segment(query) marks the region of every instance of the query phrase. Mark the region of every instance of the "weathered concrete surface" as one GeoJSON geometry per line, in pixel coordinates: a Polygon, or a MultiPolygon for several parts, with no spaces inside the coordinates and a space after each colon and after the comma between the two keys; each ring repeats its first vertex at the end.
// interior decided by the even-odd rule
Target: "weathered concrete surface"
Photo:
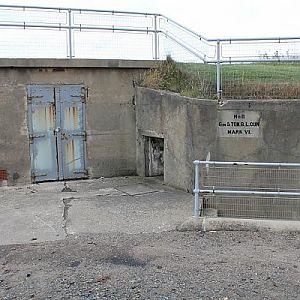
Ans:
{"type": "Polygon", "coordinates": [[[42,197],[33,199],[30,194],[22,193],[21,197],[25,198],[30,204],[24,202],[17,196],[10,196],[10,201],[15,204],[8,208],[6,203],[1,202],[0,226],[0,244],[4,244],[27,243],[37,241],[50,241],[62,239],[66,236],[62,226],[62,202],[52,197],[42,197]]]}
{"type": "Polygon", "coordinates": [[[225,160],[253,161],[270,162],[300,162],[300,126],[299,122],[300,112],[300,100],[252,100],[248,101],[242,100],[231,100],[220,107],[218,107],[218,111],[243,111],[256,112],[260,114],[260,135],[256,138],[218,138],[218,145],[215,152],[212,152],[212,159],[225,160]]]}
{"type": "Polygon", "coordinates": [[[200,218],[190,217],[177,227],[178,231],[238,231],[261,231],[284,232],[300,232],[300,221],[274,220],[250,219],[233,218],[211,217],[202,217],[200,218]]]}
{"type": "Polygon", "coordinates": [[[300,156],[300,104],[300,100],[231,100],[220,105],[214,100],[191,99],[177,94],[142,88],[136,88],[137,140],[137,173],[143,177],[145,173],[144,136],[153,136],[164,137],[165,141],[165,171],[164,178],[166,183],[191,191],[193,184],[193,159],[205,160],[209,156],[210,160],[223,161],[245,161],[268,162],[300,162],[300,156]],[[224,136],[218,134],[219,117],[223,112],[228,113],[237,112],[255,114],[259,116],[259,128],[256,128],[256,133],[249,138],[244,132],[240,135],[224,136]]]}
{"type": "Polygon", "coordinates": [[[191,213],[192,199],[191,195],[165,186],[160,182],[150,178],[146,180],[136,177],[122,178],[113,178],[77,181],[73,181],[66,183],[74,192],[61,192],[64,186],[62,182],[15,187],[0,188],[0,245],[26,243],[31,243],[64,239],[67,235],[72,234],[76,235],[88,233],[123,233],[130,234],[160,232],[173,230],[191,213]]]}
{"type": "MultiPolygon", "coordinates": [[[[232,100],[219,105],[217,101],[187,98],[173,93],[142,88],[136,88],[137,161],[137,174],[145,177],[145,136],[164,137],[164,179],[167,184],[192,192],[194,184],[194,170],[193,161],[207,159],[218,161],[288,162],[300,162],[300,126],[298,121],[300,117],[300,101],[266,100],[232,100]]],[[[256,197],[246,199],[214,197],[207,199],[210,207],[218,210],[219,216],[226,217],[255,218],[263,217],[299,220],[300,200],[277,199],[274,203],[269,198],[259,198],[257,203],[251,202],[256,197]]],[[[291,189],[299,190],[299,175],[296,170],[292,175],[282,175],[281,183],[271,182],[275,172],[267,178],[269,185],[283,189],[287,186],[291,189]]],[[[226,170],[217,170],[212,178],[223,176],[223,188],[239,186],[236,181],[226,180],[226,170]]],[[[248,171],[243,174],[247,176],[247,180],[243,177],[242,181],[253,182],[254,188],[259,171],[248,171]]]]}
{"type": "Polygon", "coordinates": [[[193,160],[205,158],[209,152],[214,153],[217,145],[216,130],[217,106],[217,101],[193,99],[170,93],[148,89],[139,88],[136,90],[137,144],[137,173],[141,176],[145,176],[144,136],[153,136],[164,137],[164,179],[167,184],[181,188],[188,191],[192,191],[193,181],[193,160]]]}
{"type": "Polygon", "coordinates": [[[25,59],[2,59],[0,65],[0,169],[6,169],[9,174],[9,184],[27,183],[31,182],[30,173],[29,143],[27,127],[27,102],[26,87],[30,84],[60,85],[67,84],[84,84],[88,89],[88,98],[86,104],[87,150],[87,166],[90,177],[130,175],[136,174],[136,160],[135,145],[136,141],[135,120],[134,89],[134,81],[138,80],[142,72],[154,65],[148,61],[94,60],[25,59]]]}
{"type": "Polygon", "coordinates": [[[127,68],[148,69],[155,66],[158,63],[154,61],[136,60],[128,60],[106,59],[25,59],[21,59],[11,58],[13,59],[2,58],[0,61],[0,67],[24,68],[54,68],[52,67],[59,68],[127,68]]]}

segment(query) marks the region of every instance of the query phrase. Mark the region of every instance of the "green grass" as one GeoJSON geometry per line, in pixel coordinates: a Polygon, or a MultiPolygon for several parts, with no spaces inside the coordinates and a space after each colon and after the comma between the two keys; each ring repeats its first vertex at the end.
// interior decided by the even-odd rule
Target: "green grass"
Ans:
{"type": "MultiPolygon", "coordinates": [[[[257,63],[253,64],[241,64],[221,65],[223,98],[231,99],[300,99],[300,63],[257,63]]],[[[146,73],[140,84],[147,87],[167,90],[179,93],[185,96],[204,98],[216,98],[215,88],[216,84],[216,68],[214,65],[200,64],[192,64],[176,63],[170,57],[166,61],[160,64],[154,69],[146,73]]]]}
{"type": "Polygon", "coordinates": [[[263,82],[274,83],[278,82],[283,83],[283,82],[288,83],[296,82],[300,83],[300,63],[279,63],[275,64],[269,63],[260,64],[256,63],[257,64],[244,64],[226,65],[222,66],[222,75],[224,82],[228,77],[228,81],[235,80],[241,81],[242,80],[252,82],[263,82]]]}
{"type": "MultiPolygon", "coordinates": [[[[300,63],[255,63],[251,64],[239,64],[223,65],[221,66],[222,76],[222,81],[237,81],[266,82],[274,81],[275,82],[300,82],[300,63]]],[[[177,66],[181,69],[186,72],[190,72],[195,75],[202,74],[207,74],[213,79],[216,75],[216,69],[215,65],[197,64],[189,64],[177,63],[177,66]]]]}

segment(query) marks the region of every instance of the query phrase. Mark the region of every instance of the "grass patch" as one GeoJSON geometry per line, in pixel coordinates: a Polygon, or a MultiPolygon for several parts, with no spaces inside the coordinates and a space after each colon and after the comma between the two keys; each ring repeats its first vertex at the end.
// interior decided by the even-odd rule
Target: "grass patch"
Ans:
{"type": "Polygon", "coordinates": [[[300,63],[276,63],[262,64],[256,63],[257,64],[222,65],[222,81],[223,95],[226,98],[241,99],[300,99],[300,63]]]}
{"type": "MultiPolygon", "coordinates": [[[[221,65],[223,98],[232,99],[300,99],[300,63],[257,63],[253,64],[243,64],[221,65]]],[[[157,89],[167,90],[178,93],[185,96],[200,98],[207,98],[216,99],[216,69],[215,65],[183,63],[177,63],[168,56],[167,60],[161,63],[155,68],[149,71],[145,74],[140,82],[141,86],[157,89]]]]}
{"type": "MultiPolygon", "coordinates": [[[[146,72],[139,82],[140,86],[156,89],[167,90],[173,92],[178,93],[184,96],[199,98],[204,98],[202,97],[210,98],[214,98],[214,83],[207,77],[200,74],[202,66],[201,65],[179,64],[174,61],[168,56],[166,60],[160,63],[154,68],[146,72]]],[[[209,73],[213,74],[212,69],[209,73]]]]}

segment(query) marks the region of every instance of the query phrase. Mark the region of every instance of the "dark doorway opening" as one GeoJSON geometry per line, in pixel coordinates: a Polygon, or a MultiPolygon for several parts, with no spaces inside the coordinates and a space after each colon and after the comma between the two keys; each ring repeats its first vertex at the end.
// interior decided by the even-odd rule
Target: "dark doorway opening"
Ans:
{"type": "Polygon", "coordinates": [[[145,136],[145,176],[148,177],[159,176],[163,176],[164,174],[164,140],[163,138],[151,137],[145,136]]]}

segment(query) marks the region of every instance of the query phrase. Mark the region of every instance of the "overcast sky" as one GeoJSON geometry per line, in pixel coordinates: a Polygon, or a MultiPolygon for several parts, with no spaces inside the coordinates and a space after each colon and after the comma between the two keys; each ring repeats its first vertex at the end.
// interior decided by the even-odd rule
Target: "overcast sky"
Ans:
{"type": "Polygon", "coordinates": [[[68,7],[73,8],[89,8],[102,10],[119,10],[161,13],[167,16],[203,35],[209,38],[242,37],[255,37],[270,36],[274,37],[285,36],[300,36],[300,0],[294,0],[206,0],[102,0],[5,0],[0,0],[0,4],[38,6],[68,7]]]}

